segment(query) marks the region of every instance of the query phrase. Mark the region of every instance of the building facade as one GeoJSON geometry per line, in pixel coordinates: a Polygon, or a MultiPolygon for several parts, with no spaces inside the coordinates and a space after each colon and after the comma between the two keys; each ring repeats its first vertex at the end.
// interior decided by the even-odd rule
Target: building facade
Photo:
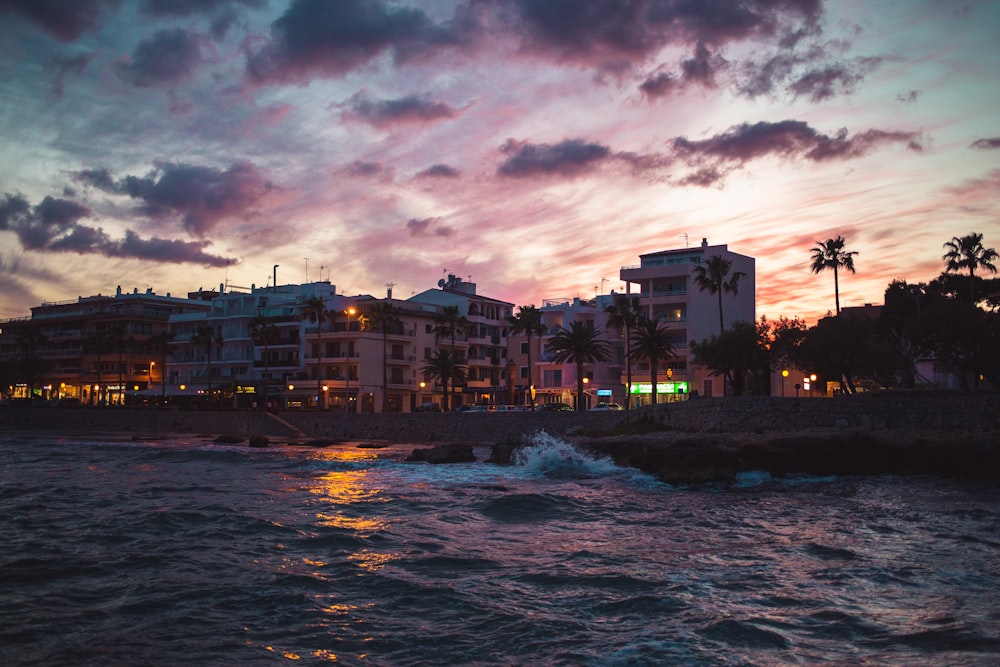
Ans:
{"type": "MultiPolygon", "coordinates": [[[[730,251],[726,245],[709,245],[705,238],[699,247],[675,249],[640,255],[640,265],[622,267],[619,278],[626,283],[626,298],[637,296],[646,317],[659,318],[673,332],[676,346],[675,356],[662,371],[671,375],[671,379],[657,378],[665,381],[661,393],[675,393],[681,388],[707,397],[724,395],[723,378],[712,376],[706,369],[695,367],[688,351],[688,341],[699,341],[720,334],[719,294],[700,289],[695,281],[695,269],[713,257],[719,257],[731,263],[730,275],[740,271],[745,275],[739,280],[736,294],[721,291],[722,315],[726,329],[735,321],[755,322],[755,259],[730,251]]],[[[633,368],[632,396],[639,399],[651,393],[649,367],[645,364],[645,376],[641,366],[633,368]]]]}

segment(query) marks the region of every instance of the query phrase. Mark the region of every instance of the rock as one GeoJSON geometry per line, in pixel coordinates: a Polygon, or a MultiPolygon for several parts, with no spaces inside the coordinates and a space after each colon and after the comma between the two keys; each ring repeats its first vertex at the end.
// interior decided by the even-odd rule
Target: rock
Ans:
{"type": "Polygon", "coordinates": [[[269,439],[264,436],[259,436],[255,435],[250,437],[248,443],[250,447],[261,448],[265,448],[269,446],[269,439]]]}
{"type": "Polygon", "coordinates": [[[217,444],[238,444],[243,442],[243,437],[238,435],[232,434],[222,434],[215,437],[213,442],[217,444]]]}
{"type": "Polygon", "coordinates": [[[415,449],[406,460],[412,462],[425,462],[434,464],[475,462],[476,459],[471,445],[449,444],[426,448],[415,449]]]}

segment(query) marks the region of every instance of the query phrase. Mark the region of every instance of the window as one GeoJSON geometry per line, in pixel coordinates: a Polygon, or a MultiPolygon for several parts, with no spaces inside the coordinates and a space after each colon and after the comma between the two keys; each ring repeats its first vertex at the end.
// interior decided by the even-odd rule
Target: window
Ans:
{"type": "Polygon", "coordinates": [[[562,387],[562,369],[557,370],[546,370],[543,374],[543,380],[542,387],[562,387]]]}
{"type": "Polygon", "coordinates": [[[529,345],[527,341],[522,341],[520,345],[520,353],[523,354],[528,354],[529,350],[529,345]]]}

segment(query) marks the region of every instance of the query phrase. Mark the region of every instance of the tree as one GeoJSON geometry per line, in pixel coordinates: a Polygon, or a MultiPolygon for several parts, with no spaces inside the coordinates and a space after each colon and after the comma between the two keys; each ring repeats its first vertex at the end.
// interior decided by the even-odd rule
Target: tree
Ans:
{"type": "Polygon", "coordinates": [[[465,382],[465,368],[457,363],[454,355],[449,349],[439,349],[434,351],[420,371],[429,379],[439,381],[442,385],[446,412],[453,407],[447,399],[448,395],[449,381],[465,382]]]}
{"type": "Polygon", "coordinates": [[[652,405],[657,404],[657,374],[659,361],[666,361],[673,357],[675,349],[673,335],[663,326],[658,318],[642,318],[636,326],[635,337],[629,349],[629,357],[639,360],[644,359],[649,362],[652,387],[652,405]]]}
{"type": "Polygon", "coordinates": [[[976,304],[976,269],[982,269],[995,274],[998,270],[995,263],[1000,257],[994,248],[985,248],[982,243],[983,234],[973,232],[965,236],[953,238],[943,245],[948,251],[941,257],[946,263],[946,272],[958,272],[962,270],[968,270],[969,276],[969,291],[970,303],[976,304]]]}
{"type": "MultiPolygon", "coordinates": [[[[450,338],[452,356],[457,362],[456,345],[456,338],[458,334],[467,335],[470,329],[471,325],[468,319],[460,313],[458,306],[444,306],[442,311],[434,315],[434,332],[437,339],[450,338]]],[[[454,402],[454,392],[457,378],[451,378],[451,403],[454,402]]]]}
{"type": "Polygon", "coordinates": [[[317,365],[316,376],[317,380],[316,399],[316,405],[318,409],[323,409],[324,405],[324,397],[322,389],[323,366],[322,368],[323,350],[322,336],[323,328],[323,324],[327,317],[328,310],[325,301],[320,297],[314,296],[305,301],[302,318],[317,325],[317,365]]]}
{"type": "Polygon", "coordinates": [[[91,396],[98,406],[104,404],[104,389],[102,380],[103,362],[103,355],[111,351],[112,343],[109,329],[104,327],[98,326],[93,335],[84,340],[83,345],[85,352],[96,354],[97,395],[95,399],[92,393],[91,396]]]}
{"type": "MultiPolygon", "coordinates": [[[[528,350],[528,377],[529,389],[534,386],[533,375],[532,350],[532,339],[535,335],[540,336],[546,332],[542,320],[541,311],[533,305],[519,307],[517,313],[507,318],[510,328],[510,335],[524,334],[527,338],[528,350]]],[[[534,400],[532,396],[530,405],[534,406],[534,400]]]]}
{"type": "Polygon", "coordinates": [[[387,372],[387,337],[389,333],[401,333],[402,321],[400,317],[400,309],[392,304],[389,299],[368,303],[363,307],[361,316],[361,325],[363,329],[380,332],[382,336],[382,412],[386,412],[388,405],[387,372]]]}
{"type": "MultiPolygon", "coordinates": [[[[196,346],[203,346],[207,354],[208,395],[208,403],[211,407],[213,392],[211,370],[212,355],[216,345],[220,346],[224,343],[221,335],[216,335],[211,326],[206,325],[202,325],[197,328],[191,342],[196,346]]],[[[220,390],[220,407],[222,398],[220,390]]]]}
{"type": "Polygon", "coordinates": [[[263,315],[257,315],[249,322],[249,330],[255,345],[263,345],[264,349],[263,353],[264,369],[263,396],[260,402],[260,409],[265,411],[269,397],[269,345],[277,339],[278,331],[274,318],[263,315]]]}
{"type": "Polygon", "coordinates": [[[16,336],[16,344],[21,353],[20,362],[21,368],[28,385],[28,393],[29,397],[33,396],[34,387],[39,375],[44,372],[46,364],[39,354],[39,349],[48,342],[48,339],[37,324],[30,322],[19,327],[16,336]]]}
{"type": "Polygon", "coordinates": [[[750,322],[738,321],[727,330],[718,335],[702,341],[691,341],[690,348],[694,361],[710,369],[713,375],[722,376],[731,386],[733,395],[741,395],[745,393],[747,376],[750,375],[758,379],[769,375],[770,369],[766,347],[766,341],[761,338],[760,329],[750,322]]]}
{"type": "Polygon", "coordinates": [[[844,249],[846,241],[843,237],[839,235],[835,238],[829,239],[824,242],[818,241],[816,246],[812,250],[811,272],[818,274],[827,269],[832,269],[834,273],[835,287],[835,297],[836,315],[839,315],[841,310],[839,300],[839,269],[842,267],[855,274],[854,258],[858,253],[854,251],[848,251],[844,249]]]}
{"type": "Polygon", "coordinates": [[[601,339],[601,332],[594,327],[579,321],[571,322],[570,330],[561,326],[548,342],[547,347],[553,354],[553,361],[558,364],[569,362],[576,363],[578,388],[576,409],[581,412],[584,408],[583,393],[584,386],[583,367],[584,363],[591,362],[605,361],[610,358],[610,347],[607,342],[601,339]]]}
{"type": "Polygon", "coordinates": [[[626,381],[627,387],[625,403],[626,411],[630,410],[631,404],[632,372],[631,335],[642,315],[642,310],[640,306],[638,297],[620,296],[610,305],[605,308],[608,326],[624,330],[626,347],[626,381]]]}
{"type": "MultiPolygon", "coordinates": [[[[161,397],[163,402],[166,403],[166,361],[167,357],[170,353],[170,343],[174,336],[169,331],[151,336],[147,341],[151,349],[154,353],[158,354],[161,365],[161,397]]],[[[150,384],[152,381],[152,368],[150,371],[150,384]]]]}
{"type": "Polygon", "coordinates": [[[723,314],[723,292],[736,296],[738,289],[738,283],[746,274],[741,271],[731,273],[732,262],[718,255],[707,258],[704,263],[694,267],[694,281],[701,291],[706,291],[710,294],[717,294],[720,325],[720,333],[725,330],[723,314]]]}
{"type": "Polygon", "coordinates": [[[120,406],[124,406],[124,396],[123,357],[125,349],[132,342],[131,338],[127,337],[127,325],[123,322],[117,322],[111,326],[108,332],[113,351],[117,352],[118,358],[118,374],[119,402],[120,406]]]}

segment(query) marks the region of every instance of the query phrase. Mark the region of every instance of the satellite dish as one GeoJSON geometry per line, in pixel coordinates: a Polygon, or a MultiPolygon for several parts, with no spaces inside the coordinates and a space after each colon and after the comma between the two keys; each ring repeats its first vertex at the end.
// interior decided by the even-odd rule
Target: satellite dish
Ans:
{"type": "Polygon", "coordinates": [[[440,279],[437,284],[439,288],[444,288],[446,284],[446,282],[444,279],[440,279]]]}

